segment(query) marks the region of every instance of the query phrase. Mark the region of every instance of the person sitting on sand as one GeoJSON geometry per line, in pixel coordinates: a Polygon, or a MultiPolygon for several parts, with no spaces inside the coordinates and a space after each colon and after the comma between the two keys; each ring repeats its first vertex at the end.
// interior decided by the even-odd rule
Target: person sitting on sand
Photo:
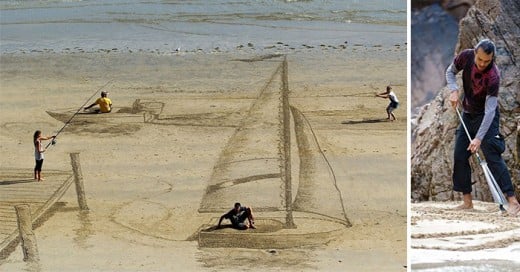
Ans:
{"type": "Polygon", "coordinates": [[[381,93],[375,95],[376,97],[387,98],[391,101],[390,102],[386,109],[387,115],[388,115],[387,120],[393,121],[396,120],[396,119],[393,113],[394,110],[398,108],[399,102],[396,95],[392,90],[391,92],[391,86],[387,86],[386,88],[386,92],[381,93]]]}
{"type": "Polygon", "coordinates": [[[232,227],[236,229],[243,230],[250,228],[255,229],[254,223],[254,219],[251,207],[242,206],[238,202],[234,204],[234,208],[225,214],[221,216],[216,229],[220,228],[223,219],[228,219],[232,222],[232,227]],[[244,224],[247,217],[249,224],[244,224]]]}
{"type": "Polygon", "coordinates": [[[41,141],[44,140],[48,140],[56,138],[56,136],[42,136],[40,130],[36,130],[33,136],[33,141],[35,149],[35,162],[36,162],[34,170],[34,179],[38,181],[42,181],[44,180],[41,174],[44,157],[45,148],[43,146],[41,141]]]}
{"type": "Polygon", "coordinates": [[[84,108],[84,110],[87,110],[96,105],[99,105],[99,109],[96,109],[95,112],[100,113],[107,113],[111,112],[112,108],[112,102],[107,96],[109,93],[105,91],[102,91],[101,93],[101,97],[97,99],[94,103],[84,108]]]}

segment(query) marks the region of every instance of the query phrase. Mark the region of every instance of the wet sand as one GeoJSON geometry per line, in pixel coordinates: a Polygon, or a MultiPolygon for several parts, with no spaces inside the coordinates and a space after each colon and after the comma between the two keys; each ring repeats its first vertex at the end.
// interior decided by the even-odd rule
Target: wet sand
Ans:
{"type": "MultiPolygon", "coordinates": [[[[333,169],[351,227],[342,229],[339,236],[328,244],[280,249],[207,248],[198,246],[197,233],[202,226],[213,223],[220,214],[197,212],[209,179],[223,149],[237,127],[241,115],[225,115],[246,110],[282,59],[276,56],[267,58],[254,54],[237,52],[208,54],[96,53],[55,54],[51,53],[1,55],[0,153],[9,155],[0,157],[0,168],[26,169],[28,178],[32,175],[33,159],[32,134],[37,128],[50,135],[64,125],[45,112],[78,108],[95,91],[110,81],[106,89],[116,108],[129,110],[137,99],[163,103],[162,114],[171,118],[166,121],[153,123],[124,120],[76,123],[66,128],[46,155],[44,170],[70,170],[69,153],[79,151],[90,213],[79,212],[73,187],[68,191],[49,218],[35,230],[41,259],[41,271],[102,271],[125,270],[169,271],[173,270],[202,271],[255,269],[263,271],[294,270],[302,271],[323,270],[406,271],[406,46],[352,46],[345,50],[299,51],[288,55],[290,102],[307,117],[322,150],[333,169]],[[388,100],[373,97],[374,92],[382,92],[390,82],[402,103],[396,111],[397,122],[385,122],[388,100]]],[[[2,270],[11,271],[26,269],[18,246],[0,265],[2,270]]],[[[255,207],[248,199],[232,199],[229,207],[236,201],[255,207]]],[[[269,216],[261,211],[255,215],[260,218],[269,216]]]]}

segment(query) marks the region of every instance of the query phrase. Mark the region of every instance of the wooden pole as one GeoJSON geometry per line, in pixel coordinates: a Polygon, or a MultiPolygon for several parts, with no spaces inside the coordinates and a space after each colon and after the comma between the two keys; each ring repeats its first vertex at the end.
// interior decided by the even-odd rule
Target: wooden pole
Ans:
{"type": "Polygon", "coordinates": [[[20,205],[16,205],[15,208],[17,216],[17,220],[18,226],[24,258],[23,260],[29,262],[39,262],[39,255],[35,235],[33,231],[32,224],[32,219],[30,210],[30,206],[26,204],[22,204],[20,205]]]}
{"type": "Polygon", "coordinates": [[[87,205],[85,194],[83,183],[83,178],[80,163],[79,157],[79,153],[70,153],[71,163],[74,175],[76,192],[77,194],[78,203],[81,210],[89,210],[88,206],[87,205]]]}

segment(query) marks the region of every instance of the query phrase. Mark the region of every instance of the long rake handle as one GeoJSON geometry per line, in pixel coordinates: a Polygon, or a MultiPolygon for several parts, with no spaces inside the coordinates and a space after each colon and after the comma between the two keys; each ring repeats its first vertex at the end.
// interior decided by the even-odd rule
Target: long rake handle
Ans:
{"type": "MultiPolygon", "coordinates": [[[[462,116],[458,108],[458,106],[456,106],[456,111],[459,118],[467,136],[470,142],[473,140],[471,138],[469,132],[466,126],[464,121],[463,120],[462,116]]],[[[475,154],[480,164],[481,160],[480,157],[477,150],[477,152],[473,154],[475,154]]]]}
{"type": "MultiPolygon", "coordinates": [[[[480,165],[482,166],[484,174],[489,186],[492,187],[491,190],[495,190],[497,194],[498,201],[500,210],[504,211],[503,205],[507,203],[507,202],[501,193],[501,190],[488,167],[487,166],[487,162],[484,162],[484,165],[479,155],[478,150],[474,153],[480,165]]],[[[460,112],[457,105],[455,108],[458,116],[467,136],[470,142],[472,141],[471,137],[460,112]]],[[[492,194],[493,196],[493,191],[492,194]]]]}

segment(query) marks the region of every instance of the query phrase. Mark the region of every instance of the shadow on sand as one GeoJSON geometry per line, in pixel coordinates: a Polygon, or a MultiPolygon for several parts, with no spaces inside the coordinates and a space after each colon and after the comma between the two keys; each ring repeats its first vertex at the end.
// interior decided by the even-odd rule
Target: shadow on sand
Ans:
{"type": "Polygon", "coordinates": [[[378,123],[387,122],[387,119],[365,119],[361,120],[356,120],[342,121],[341,124],[353,125],[357,124],[361,124],[378,123]]]}
{"type": "Polygon", "coordinates": [[[36,180],[32,179],[21,179],[17,180],[0,180],[0,186],[5,185],[10,185],[23,183],[27,183],[36,182],[36,180]]]}

